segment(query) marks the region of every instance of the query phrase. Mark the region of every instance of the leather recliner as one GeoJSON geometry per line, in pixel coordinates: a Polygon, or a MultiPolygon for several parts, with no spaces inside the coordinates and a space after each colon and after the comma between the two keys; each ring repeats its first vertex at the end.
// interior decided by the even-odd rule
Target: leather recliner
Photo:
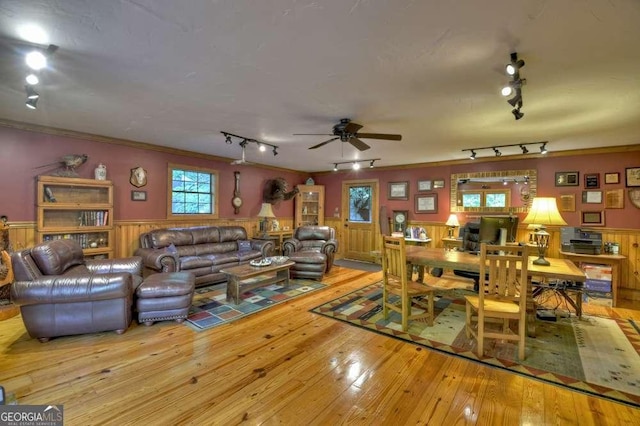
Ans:
{"type": "Polygon", "coordinates": [[[293,237],[283,242],[283,254],[291,259],[295,264],[290,270],[292,277],[321,279],[325,272],[329,272],[333,264],[335,253],[338,247],[338,242],[335,238],[335,229],[328,226],[302,226],[295,229],[293,237]]]}
{"type": "Polygon", "coordinates": [[[40,243],[32,248],[12,253],[12,263],[16,280],[11,287],[11,298],[14,304],[19,305],[24,324],[30,336],[44,342],[55,336],[72,335],[115,330],[119,334],[124,333],[131,323],[133,295],[137,286],[142,282],[142,258],[137,256],[120,259],[84,259],[82,248],[75,240],[61,239],[40,243]]]}

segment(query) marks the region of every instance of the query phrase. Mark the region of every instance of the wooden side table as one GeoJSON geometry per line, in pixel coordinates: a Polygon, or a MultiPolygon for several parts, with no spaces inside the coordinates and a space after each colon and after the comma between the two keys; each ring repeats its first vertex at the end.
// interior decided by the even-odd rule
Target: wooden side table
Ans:
{"type": "Polygon", "coordinates": [[[267,231],[266,235],[262,234],[257,234],[253,236],[253,239],[274,241],[274,250],[277,255],[282,255],[282,249],[283,243],[287,238],[292,238],[293,234],[293,230],[279,230],[277,231],[267,231]]]}
{"type": "Polygon", "coordinates": [[[613,255],[603,254],[597,255],[572,253],[572,252],[559,251],[560,255],[565,258],[569,259],[579,266],[579,263],[584,262],[584,263],[603,264],[608,265],[612,267],[612,279],[611,283],[612,291],[612,306],[616,308],[617,295],[619,283],[620,265],[623,260],[626,259],[626,256],[620,255],[613,255]]]}

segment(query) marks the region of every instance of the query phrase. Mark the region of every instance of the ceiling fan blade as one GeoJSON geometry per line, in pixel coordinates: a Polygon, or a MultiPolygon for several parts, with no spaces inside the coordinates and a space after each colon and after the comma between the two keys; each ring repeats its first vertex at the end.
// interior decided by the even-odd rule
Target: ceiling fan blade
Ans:
{"type": "Polygon", "coordinates": [[[349,144],[350,143],[359,150],[362,151],[369,149],[371,147],[359,139],[355,137],[351,137],[349,140],[349,144]]]}
{"type": "Polygon", "coordinates": [[[333,134],[326,134],[322,133],[324,134],[292,134],[295,135],[316,135],[329,136],[333,136],[333,134]]]}
{"type": "Polygon", "coordinates": [[[353,134],[357,133],[357,131],[363,127],[363,126],[356,123],[350,122],[344,127],[344,132],[353,134]]]}
{"type": "Polygon", "coordinates": [[[402,135],[390,134],[365,133],[359,133],[358,132],[357,137],[362,138],[374,139],[389,140],[395,140],[399,141],[402,140],[402,135]]]}
{"type": "Polygon", "coordinates": [[[311,147],[308,149],[315,149],[325,145],[335,140],[339,139],[339,137],[335,137],[331,139],[330,139],[319,144],[311,147]]]}

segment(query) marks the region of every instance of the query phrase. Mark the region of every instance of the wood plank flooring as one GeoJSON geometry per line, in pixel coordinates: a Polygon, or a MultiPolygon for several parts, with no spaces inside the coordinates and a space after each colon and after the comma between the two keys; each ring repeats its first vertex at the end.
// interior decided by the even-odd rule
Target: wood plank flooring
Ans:
{"type": "MultiPolygon", "coordinates": [[[[165,322],[148,327],[133,324],[125,334],[118,335],[114,332],[56,338],[44,344],[28,337],[19,316],[0,321],[0,382],[7,391],[14,391],[20,404],[64,404],[66,425],[170,425],[187,424],[210,425],[256,424],[311,425],[402,425],[406,424],[527,425],[561,424],[606,425],[640,424],[640,410],[435,352],[351,326],[308,312],[313,307],[381,279],[381,272],[371,273],[336,267],[323,279],[330,287],[227,325],[203,332],[195,332],[184,324],[165,322]]],[[[614,309],[612,315],[640,319],[640,311],[614,309]]]]}

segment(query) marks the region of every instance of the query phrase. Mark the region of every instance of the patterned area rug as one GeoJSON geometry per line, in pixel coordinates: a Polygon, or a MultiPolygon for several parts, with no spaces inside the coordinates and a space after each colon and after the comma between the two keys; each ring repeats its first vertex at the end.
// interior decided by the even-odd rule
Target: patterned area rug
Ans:
{"type": "Polygon", "coordinates": [[[281,284],[274,284],[246,292],[241,295],[241,303],[237,305],[226,301],[226,283],[196,289],[192,306],[188,317],[185,323],[195,330],[200,331],[208,329],[231,322],[292,299],[326,287],[327,285],[313,280],[297,279],[291,279],[288,287],[281,284]]]}
{"type": "Polygon", "coordinates": [[[382,298],[381,283],[376,283],[315,308],[312,312],[343,321],[350,324],[432,349],[503,369],[630,405],[640,407],[640,336],[638,327],[632,320],[620,320],[591,316],[564,318],[556,322],[536,321],[536,338],[526,338],[526,359],[520,362],[517,357],[517,342],[497,341],[493,339],[485,339],[485,356],[479,357],[475,354],[476,342],[467,338],[464,330],[465,316],[464,294],[468,291],[458,289],[436,294],[436,318],[432,327],[427,326],[426,320],[410,322],[408,332],[402,332],[400,315],[392,311],[386,321],[383,317],[381,304],[382,298]]]}

